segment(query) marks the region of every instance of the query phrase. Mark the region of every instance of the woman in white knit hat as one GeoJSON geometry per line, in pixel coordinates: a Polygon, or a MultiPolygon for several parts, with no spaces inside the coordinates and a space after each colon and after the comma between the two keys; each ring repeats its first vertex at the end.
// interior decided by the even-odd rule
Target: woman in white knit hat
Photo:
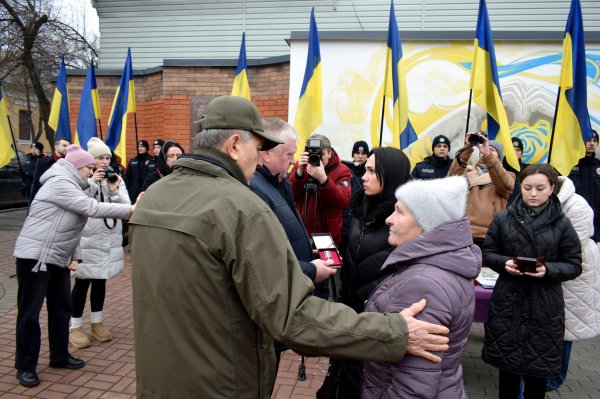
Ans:
{"type": "MultiPolygon", "coordinates": [[[[89,218],[84,228],[80,245],[83,259],[75,273],[75,282],[72,292],[72,311],[69,334],[69,341],[75,348],[84,348],[90,346],[91,342],[89,337],[83,330],[83,314],[88,290],[91,286],[90,294],[91,316],[91,336],[102,343],[112,339],[112,335],[103,322],[103,310],[106,280],[122,272],[124,268],[124,254],[122,246],[122,224],[120,220],[103,218],[89,218]]],[[[95,170],[92,177],[88,179],[89,187],[86,191],[89,196],[100,203],[117,203],[130,205],[130,199],[125,184],[119,175],[108,169],[111,157],[111,152],[108,146],[99,139],[94,137],[88,141],[88,152],[94,157],[95,165],[95,170]]]]}
{"type": "Polygon", "coordinates": [[[93,156],[76,145],[69,145],[66,150],[66,157],[59,160],[39,178],[42,185],[31,204],[28,215],[16,242],[13,254],[16,258],[16,267],[18,283],[17,301],[18,305],[15,365],[20,385],[32,388],[40,383],[36,372],[41,343],[39,316],[45,298],[48,310],[48,328],[50,367],[57,368],[78,369],[84,367],[84,361],[73,357],[68,350],[69,319],[71,314],[70,281],[70,271],[77,270],[81,255],[79,244],[82,231],[89,217],[101,217],[127,219],[134,210],[134,206],[123,204],[108,204],[98,203],[83,192],[89,187],[88,179],[92,174],[95,163],[93,156]]]}
{"type": "Polygon", "coordinates": [[[383,397],[406,398],[416,397],[446,399],[466,399],[462,375],[461,358],[465,349],[474,311],[475,304],[473,278],[477,276],[481,266],[481,250],[473,243],[469,221],[465,216],[465,208],[467,197],[467,181],[461,177],[450,177],[442,179],[414,180],[403,185],[395,191],[397,201],[394,212],[385,220],[389,227],[389,243],[396,247],[381,268],[393,272],[392,276],[381,283],[369,299],[365,307],[366,312],[392,313],[400,311],[424,297],[428,304],[418,318],[449,327],[449,350],[439,354],[442,362],[433,362],[421,357],[406,355],[400,363],[365,363],[363,378],[362,398],[379,398],[383,397]]]}

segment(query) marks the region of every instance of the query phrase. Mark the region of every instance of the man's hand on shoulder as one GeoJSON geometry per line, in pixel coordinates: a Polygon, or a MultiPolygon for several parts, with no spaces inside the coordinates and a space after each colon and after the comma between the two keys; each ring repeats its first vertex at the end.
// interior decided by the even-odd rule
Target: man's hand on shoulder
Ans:
{"type": "Polygon", "coordinates": [[[414,356],[418,356],[437,363],[441,362],[441,358],[430,352],[439,352],[448,350],[448,344],[449,340],[447,336],[449,330],[447,327],[430,323],[413,318],[424,309],[426,305],[426,299],[421,300],[400,312],[406,321],[408,329],[409,337],[406,352],[414,356]]]}

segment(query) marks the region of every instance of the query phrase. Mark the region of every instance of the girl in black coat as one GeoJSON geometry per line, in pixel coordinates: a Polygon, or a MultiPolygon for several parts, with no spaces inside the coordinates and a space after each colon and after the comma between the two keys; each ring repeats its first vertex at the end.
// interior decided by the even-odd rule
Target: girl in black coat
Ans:
{"type": "MultiPolygon", "coordinates": [[[[342,301],[359,313],[363,311],[365,302],[385,275],[380,270],[384,262],[394,248],[388,243],[389,229],[385,222],[386,218],[393,213],[396,200],[394,192],[397,188],[409,180],[410,162],[407,157],[401,150],[389,147],[372,149],[365,165],[366,171],[362,178],[363,188],[352,197],[350,205],[352,219],[347,247],[341,272],[342,288],[342,301]]],[[[361,398],[361,385],[362,363],[358,361],[333,359],[330,368],[330,374],[337,374],[331,380],[339,378],[335,387],[329,387],[332,392],[325,394],[327,381],[316,396],[320,398],[361,398]]]]}
{"type": "Polygon", "coordinates": [[[521,173],[521,194],[509,208],[496,216],[489,228],[483,247],[484,266],[488,266],[500,274],[491,299],[488,321],[485,325],[485,340],[482,354],[483,360],[499,369],[499,398],[515,398],[519,397],[521,378],[525,381],[524,399],[545,398],[546,379],[559,375],[565,324],[564,303],[561,282],[576,278],[581,272],[581,246],[577,235],[568,218],[564,216],[560,203],[555,193],[559,177],[550,164],[528,166],[521,173]],[[534,272],[520,272],[517,256],[521,257],[538,258],[534,272]]]}

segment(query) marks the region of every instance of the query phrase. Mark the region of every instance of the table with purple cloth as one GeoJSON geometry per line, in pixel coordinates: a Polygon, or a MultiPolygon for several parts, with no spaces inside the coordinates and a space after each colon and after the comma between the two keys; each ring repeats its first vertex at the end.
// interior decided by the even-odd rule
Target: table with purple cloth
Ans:
{"type": "Polygon", "coordinates": [[[475,287],[475,309],[474,313],[473,322],[479,322],[483,323],[487,321],[489,304],[494,289],[488,288],[484,288],[480,285],[476,284],[475,287]]]}

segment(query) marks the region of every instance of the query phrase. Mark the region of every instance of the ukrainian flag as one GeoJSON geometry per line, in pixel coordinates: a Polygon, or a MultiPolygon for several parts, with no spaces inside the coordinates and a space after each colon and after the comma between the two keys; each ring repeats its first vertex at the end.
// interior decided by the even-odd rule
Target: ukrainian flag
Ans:
{"type": "Polygon", "coordinates": [[[63,55],[61,62],[55,90],[51,107],[48,124],[55,132],[55,140],[65,138],[70,142],[72,139],[71,134],[69,108],[68,98],[66,69],[63,55]]]}
{"type": "Polygon", "coordinates": [[[587,104],[587,81],[584,33],[581,10],[579,0],[572,0],[563,41],[563,49],[562,64],[559,84],[560,88],[556,116],[554,123],[552,147],[549,162],[563,175],[568,175],[571,170],[586,153],[585,146],[586,141],[591,137],[591,127],[587,104]]]}
{"type": "Polygon", "coordinates": [[[2,88],[0,81],[0,168],[4,166],[10,162],[11,158],[15,156],[14,150],[11,144],[13,143],[12,138],[12,133],[10,127],[8,116],[8,111],[2,88]]]}
{"type": "Polygon", "coordinates": [[[127,57],[125,63],[124,70],[113,102],[109,119],[109,125],[106,139],[106,143],[110,149],[114,151],[116,155],[120,157],[123,164],[127,165],[126,156],[126,142],[127,114],[131,112],[136,112],[135,88],[134,86],[132,65],[130,48],[128,50],[127,57]]]}
{"type": "Polygon", "coordinates": [[[245,36],[245,31],[242,36],[242,40],[241,44],[236,72],[236,74],[231,92],[231,96],[239,96],[251,100],[250,90],[249,83],[247,76],[247,61],[246,57],[245,36]]]}
{"type": "Polygon", "coordinates": [[[406,149],[414,142],[418,139],[409,119],[408,95],[405,80],[405,75],[403,58],[400,36],[395,15],[394,4],[392,0],[390,10],[387,44],[386,70],[384,95],[387,99],[392,100],[392,132],[393,138],[390,146],[406,149]]]}
{"type": "Polygon", "coordinates": [[[87,143],[90,138],[97,137],[97,122],[100,118],[100,105],[93,62],[92,60],[82,90],[80,104],[76,134],[75,139],[75,143],[80,145],[83,149],[87,150],[87,143]]]}
{"type": "MultiPolygon", "coordinates": [[[[317,128],[321,125],[323,117],[322,110],[322,74],[320,50],[318,31],[313,7],[311,11],[307,61],[304,78],[296,111],[294,124],[294,128],[298,133],[302,144],[306,141],[317,128]]],[[[304,146],[298,146],[297,157],[304,151],[304,146]]]]}
{"type": "Polygon", "coordinates": [[[487,112],[487,129],[489,139],[501,142],[505,150],[505,156],[508,163],[516,170],[520,170],[519,163],[513,148],[510,133],[510,129],[507,117],[502,101],[492,34],[485,0],[480,0],[476,34],[474,45],[474,54],[470,82],[470,87],[473,91],[473,101],[487,112]]]}

